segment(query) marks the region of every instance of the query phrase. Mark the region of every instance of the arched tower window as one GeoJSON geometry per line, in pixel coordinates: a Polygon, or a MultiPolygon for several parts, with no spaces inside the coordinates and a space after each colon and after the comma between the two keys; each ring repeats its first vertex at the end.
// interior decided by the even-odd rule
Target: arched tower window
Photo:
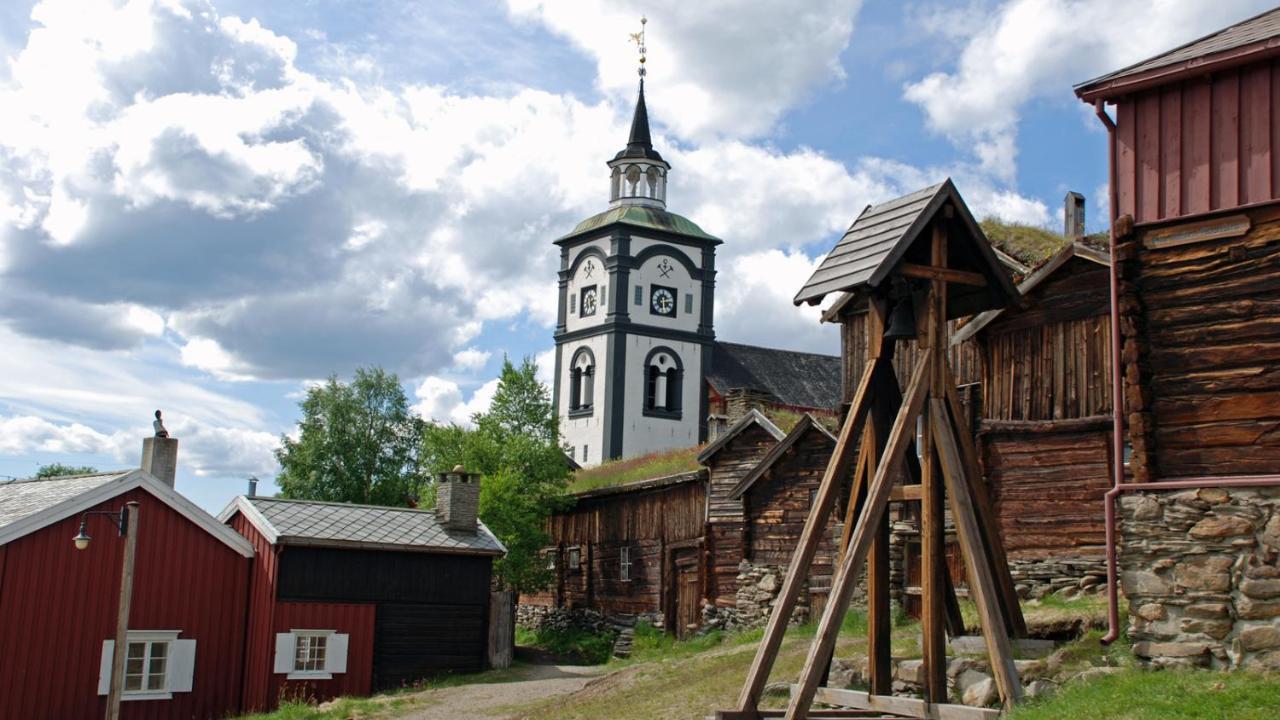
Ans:
{"type": "Polygon", "coordinates": [[[676,419],[680,419],[683,382],[683,368],[678,355],[668,348],[656,348],[650,352],[645,361],[646,384],[644,411],[646,415],[676,419]]]}
{"type": "Polygon", "coordinates": [[[593,355],[588,348],[581,348],[574,354],[570,369],[569,385],[570,393],[570,415],[583,415],[590,414],[593,408],[594,394],[594,367],[595,363],[593,355]]]}
{"type": "Polygon", "coordinates": [[[621,196],[621,181],[622,171],[620,167],[614,167],[611,176],[611,192],[610,199],[611,201],[619,199],[621,196]]]}

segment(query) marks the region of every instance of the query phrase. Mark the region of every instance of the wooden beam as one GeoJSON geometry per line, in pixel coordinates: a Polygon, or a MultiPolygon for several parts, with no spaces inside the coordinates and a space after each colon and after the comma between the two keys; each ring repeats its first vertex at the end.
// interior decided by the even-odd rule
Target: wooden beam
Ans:
{"type": "Polygon", "coordinates": [[[976,446],[961,404],[952,372],[948,364],[945,368],[946,399],[960,450],[968,486],[972,495],[984,541],[983,545],[995,569],[1002,605],[1010,634],[1016,638],[1028,637],[1028,632],[1000,533],[992,501],[981,472],[976,446]]]}
{"type": "MultiPolygon", "coordinates": [[[[953,519],[956,525],[970,583],[970,593],[976,603],[994,677],[1006,709],[1023,699],[1023,691],[1013,659],[1013,651],[999,600],[991,559],[985,552],[969,486],[950,424],[936,423],[931,428],[951,503],[953,519]]],[[[934,413],[946,413],[945,401],[941,399],[930,401],[934,413]]]]}
{"type": "Polygon", "coordinates": [[[870,406],[872,381],[876,365],[872,364],[865,369],[815,499],[788,567],[787,573],[738,699],[738,710],[755,710],[774,663],[788,624],[822,536],[826,530],[827,521],[843,480],[848,474],[855,461],[854,454],[859,436],[870,406]]]}
{"type": "Polygon", "coordinates": [[[986,277],[979,273],[935,266],[922,265],[904,262],[899,267],[900,273],[905,276],[973,286],[984,287],[988,284],[986,277]]]}
{"type": "Polygon", "coordinates": [[[922,486],[917,484],[915,485],[895,485],[890,492],[889,502],[916,502],[920,501],[922,494],[922,486]]]}
{"type": "MultiPolygon", "coordinates": [[[[945,553],[944,484],[933,447],[930,425],[944,420],[932,411],[930,403],[925,405],[921,415],[922,432],[919,441],[922,473],[920,521],[921,603],[922,698],[931,703],[945,702],[947,694],[946,679],[946,618],[944,601],[948,568],[945,553]]],[[[946,282],[939,277],[932,280],[925,311],[920,343],[921,349],[932,356],[932,370],[929,381],[931,398],[939,398],[945,393],[944,383],[946,308],[946,282]]],[[[931,238],[932,265],[940,267],[946,263],[946,232],[942,223],[935,221],[931,238]]]]}
{"type": "Polygon", "coordinates": [[[995,720],[999,715],[999,710],[946,704],[932,704],[916,698],[873,694],[860,691],[824,687],[818,689],[815,700],[826,704],[847,706],[854,708],[934,720],[995,720]]]}
{"type": "MultiPolygon", "coordinates": [[[[834,577],[833,586],[804,666],[799,691],[792,695],[786,716],[787,720],[804,720],[812,703],[819,679],[825,670],[821,660],[830,656],[859,573],[871,547],[872,540],[887,507],[887,499],[893,478],[900,469],[904,452],[914,431],[914,422],[924,404],[932,364],[930,355],[924,353],[919,360],[910,382],[905,401],[899,411],[887,440],[886,449],[867,494],[867,499],[852,537],[849,551],[843,557],[834,577]]],[[[770,620],[770,628],[777,617],[777,609],[770,620]]]]}
{"type": "MultiPolygon", "coordinates": [[[[888,695],[892,690],[891,636],[892,624],[890,601],[890,542],[889,519],[886,511],[880,521],[878,529],[874,535],[867,568],[868,652],[868,676],[870,691],[888,695]]],[[[890,428],[880,413],[873,408],[865,435],[870,451],[864,477],[867,487],[874,480],[878,458],[882,455],[890,428]]]]}

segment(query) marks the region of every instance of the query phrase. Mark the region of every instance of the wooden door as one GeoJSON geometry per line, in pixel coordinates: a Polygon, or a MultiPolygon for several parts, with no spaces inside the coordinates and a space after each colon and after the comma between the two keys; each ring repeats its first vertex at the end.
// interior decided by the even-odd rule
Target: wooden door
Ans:
{"type": "Polygon", "coordinates": [[[699,560],[700,553],[698,548],[687,548],[673,551],[674,570],[673,575],[674,618],[671,624],[678,638],[686,638],[694,634],[700,623],[700,608],[702,593],[699,560]]]}

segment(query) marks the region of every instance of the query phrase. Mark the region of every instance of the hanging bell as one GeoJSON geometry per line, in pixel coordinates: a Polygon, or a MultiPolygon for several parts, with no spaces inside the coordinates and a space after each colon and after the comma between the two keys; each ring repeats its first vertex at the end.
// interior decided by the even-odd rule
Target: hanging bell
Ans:
{"type": "Polygon", "coordinates": [[[895,302],[890,313],[888,325],[883,335],[884,339],[897,340],[904,340],[916,338],[917,333],[913,303],[910,293],[906,294],[895,302]]]}

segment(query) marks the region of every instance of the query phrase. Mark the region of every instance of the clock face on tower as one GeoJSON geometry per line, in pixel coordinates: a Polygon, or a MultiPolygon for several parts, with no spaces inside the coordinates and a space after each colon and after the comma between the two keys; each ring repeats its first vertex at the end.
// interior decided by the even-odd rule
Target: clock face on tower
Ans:
{"type": "Polygon", "coordinates": [[[580,301],[580,315],[584,317],[595,315],[598,305],[598,295],[597,286],[592,285],[582,289],[580,301]]]}
{"type": "Polygon", "coordinates": [[[650,298],[651,311],[655,314],[667,317],[675,317],[676,313],[676,289],[655,285],[651,287],[651,300],[650,298]]]}

